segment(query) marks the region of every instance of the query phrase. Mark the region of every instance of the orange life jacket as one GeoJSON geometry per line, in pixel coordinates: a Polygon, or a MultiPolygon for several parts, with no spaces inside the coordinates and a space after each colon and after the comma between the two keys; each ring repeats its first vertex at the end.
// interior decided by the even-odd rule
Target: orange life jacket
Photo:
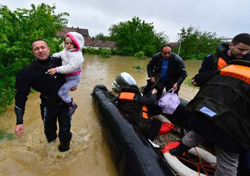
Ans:
{"type": "Polygon", "coordinates": [[[227,65],[227,62],[221,57],[219,57],[217,65],[218,67],[217,66],[218,70],[222,68],[227,65]]]}
{"type": "Polygon", "coordinates": [[[119,96],[118,104],[119,108],[124,114],[126,116],[143,132],[148,132],[150,129],[151,123],[151,119],[150,117],[146,106],[139,103],[135,97],[137,96],[141,96],[142,95],[131,92],[121,92],[119,96]]]}
{"type": "Polygon", "coordinates": [[[227,65],[228,65],[228,61],[224,58],[218,55],[218,53],[217,53],[213,55],[213,70],[218,70],[222,68],[227,65]]]}
{"type": "Polygon", "coordinates": [[[233,65],[229,65],[229,66],[224,68],[220,70],[220,74],[222,75],[234,77],[243,81],[249,84],[250,84],[250,67],[247,67],[243,65],[239,65],[231,64],[233,65]]]}
{"type": "MultiPolygon", "coordinates": [[[[134,100],[135,93],[129,92],[121,92],[119,98],[119,100],[123,100],[132,101],[134,100]]],[[[148,111],[146,106],[144,105],[142,105],[142,116],[144,119],[148,119],[149,118],[148,115],[148,111]]]]}

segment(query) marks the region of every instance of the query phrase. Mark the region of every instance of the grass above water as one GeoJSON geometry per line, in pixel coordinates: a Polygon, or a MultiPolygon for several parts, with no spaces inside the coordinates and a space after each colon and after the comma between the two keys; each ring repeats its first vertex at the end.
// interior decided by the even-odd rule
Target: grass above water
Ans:
{"type": "Polygon", "coordinates": [[[15,134],[8,133],[2,130],[0,130],[0,140],[7,139],[7,140],[11,140],[17,138],[13,135],[15,134]]]}

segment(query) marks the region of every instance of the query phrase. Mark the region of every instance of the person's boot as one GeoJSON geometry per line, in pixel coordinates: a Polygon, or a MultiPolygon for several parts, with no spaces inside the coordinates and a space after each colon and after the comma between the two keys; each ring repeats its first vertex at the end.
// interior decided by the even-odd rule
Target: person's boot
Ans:
{"type": "Polygon", "coordinates": [[[60,142],[60,145],[58,147],[59,151],[62,152],[68,151],[70,148],[70,141],[66,142],[60,142]]]}
{"type": "Polygon", "coordinates": [[[179,147],[174,148],[169,151],[171,155],[177,156],[181,156],[184,152],[190,149],[191,148],[187,146],[181,142],[180,143],[178,146],[179,147]]]}
{"type": "Polygon", "coordinates": [[[48,143],[53,142],[57,141],[56,140],[56,138],[49,138],[51,139],[47,139],[48,143]]]}
{"type": "Polygon", "coordinates": [[[77,104],[74,103],[72,98],[70,103],[68,103],[69,110],[67,114],[69,116],[73,115],[77,107],[78,107],[77,104]]]}
{"type": "Polygon", "coordinates": [[[48,143],[53,142],[55,142],[57,137],[57,134],[53,134],[55,135],[46,135],[46,136],[48,143]]]}

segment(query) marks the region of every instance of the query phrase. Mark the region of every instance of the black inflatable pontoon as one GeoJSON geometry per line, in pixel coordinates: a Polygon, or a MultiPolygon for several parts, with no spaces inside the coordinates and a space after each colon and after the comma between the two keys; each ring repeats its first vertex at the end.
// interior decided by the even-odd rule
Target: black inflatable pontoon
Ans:
{"type": "Polygon", "coordinates": [[[102,85],[98,85],[94,87],[92,95],[94,100],[96,113],[97,112],[104,130],[105,138],[106,136],[110,149],[111,153],[119,173],[122,176],[172,176],[174,175],[165,161],[160,154],[156,151],[148,140],[135,128],[133,126],[120,112],[112,100],[115,96],[102,85]]]}

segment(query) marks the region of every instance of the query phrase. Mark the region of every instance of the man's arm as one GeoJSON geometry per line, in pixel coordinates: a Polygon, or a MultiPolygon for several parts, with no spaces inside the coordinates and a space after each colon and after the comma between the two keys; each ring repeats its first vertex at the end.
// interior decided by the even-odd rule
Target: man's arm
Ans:
{"type": "Polygon", "coordinates": [[[157,90],[154,88],[152,91],[152,93],[144,96],[140,96],[138,99],[138,101],[139,103],[147,106],[150,105],[156,106],[158,101],[157,98],[157,90]]]}
{"type": "Polygon", "coordinates": [[[155,74],[157,74],[155,69],[156,69],[158,62],[160,62],[160,53],[156,53],[151,59],[148,64],[147,66],[147,70],[148,76],[149,77],[151,82],[155,82],[155,78],[157,75],[155,74]]]}
{"type": "Polygon", "coordinates": [[[23,136],[24,129],[23,120],[24,110],[16,106],[15,105],[15,110],[17,121],[16,119],[17,123],[16,121],[15,133],[17,137],[21,138],[22,134],[23,136]]]}
{"type": "Polygon", "coordinates": [[[214,74],[216,71],[212,70],[213,64],[213,54],[209,54],[211,55],[206,56],[203,61],[200,70],[199,68],[199,73],[195,75],[192,79],[191,83],[195,86],[201,86],[207,82],[214,74]]]}
{"type": "Polygon", "coordinates": [[[32,82],[28,80],[30,79],[29,78],[26,73],[25,75],[26,70],[24,69],[20,71],[19,71],[16,78],[16,82],[15,86],[17,91],[16,90],[15,101],[15,106],[16,122],[15,133],[19,139],[22,135],[24,130],[23,120],[23,116],[25,111],[25,106],[27,99],[28,96],[30,92],[30,89],[31,85],[27,84],[32,82]]]}
{"type": "Polygon", "coordinates": [[[152,72],[155,66],[156,66],[156,62],[160,59],[158,59],[159,55],[159,53],[158,53],[154,55],[149,62],[147,66],[147,73],[149,78],[151,78],[155,76],[154,74],[156,74],[152,72]]]}
{"type": "Polygon", "coordinates": [[[153,57],[149,62],[147,66],[147,72],[149,79],[152,75],[152,74],[153,60],[152,62],[153,57]]]}

